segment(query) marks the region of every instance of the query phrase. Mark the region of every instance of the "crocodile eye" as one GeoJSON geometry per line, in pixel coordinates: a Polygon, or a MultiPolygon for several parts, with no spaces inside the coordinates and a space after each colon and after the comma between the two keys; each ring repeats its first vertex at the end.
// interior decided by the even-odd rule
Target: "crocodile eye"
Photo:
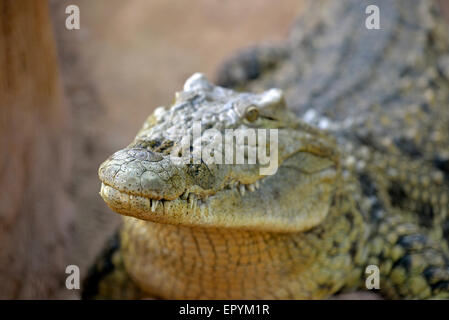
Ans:
{"type": "Polygon", "coordinates": [[[250,106],[248,106],[245,111],[245,119],[250,122],[252,122],[256,121],[259,115],[259,111],[257,107],[252,105],[250,106]]]}

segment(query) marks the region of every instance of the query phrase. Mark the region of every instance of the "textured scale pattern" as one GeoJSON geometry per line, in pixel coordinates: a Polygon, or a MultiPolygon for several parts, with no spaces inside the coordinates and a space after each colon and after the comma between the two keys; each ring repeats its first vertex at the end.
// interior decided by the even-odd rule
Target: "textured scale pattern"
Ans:
{"type": "MultiPolygon", "coordinates": [[[[268,45],[248,49],[225,62],[216,79],[219,85],[245,92],[262,92],[271,88],[282,88],[287,106],[304,124],[292,128],[308,139],[302,151],[283,160],[276,175],[263,179],[260,189],[245,193],[223,193],[219,187],[204,186],[195,190],[200,205],[224,194],[220,201],[222,212],[237,218],[204,227],[191,222],[192,212],[180,205],[174,220],[164,223],[150,215],[122,209],[129,196],[123,195],[118,183],[106,174],[108,162],[100,170],[100,177],[109,184],[104,200],[117,212],[132,216],[124,218],[120,250],[124,262],[116,269],[126,269],[134,284],[150,296],[166,298],[326,298],[333,294],[364,288],[364,272],[367,265],[379,265],[381,274],[380,294],[388,298],[449,298],[449,95],[449,68],[447,27],[437,15],[431,1],[413,0],[344,1],[311,1],[308,14],[299,20],[285,43],[276,47],[268,45]],[[263,194],[254,210],[265,205],[264,198],[273,199],[266,203],[274,209],[278,202],[286,206],[267,213],[265,220],[273,224],[273,230],[253,224],[243,231],[239,214],[229,200],[246,202],[263,194]],[[369,4],[379,5],[382,13],[381,31],[364,29],[364,8],[369,4]],[[317,218],[305,227],[292,232],[297,223],[285,208],[295,208],[302,222],[317,218]],[[313,166],[323,163],[323,172],[313,166]],[[323,217],[314,213],[325,209],[323,217]],[[113,200],[125,196],[123,202],[113,200]]],[[[289,135],[280,136],[280,149],[292,145],[289,135]]],[[[239,182],[246,188],[255,181],[251,173],[239,182]]],[[[220,217],[219,205],[207,211],[210,218],[220,217]]],[[[158,122],[152,116],[143,127],[156,128],[158,122]]],[[[157,214],[166,215],[171,212],[164,201],[157,214]]],[[[221,182],[221,175],[213,173],[207,181],[221,182]]],[[[121,297],[100,289],[102,297],[121,297]]],[[[214,120],[217,126],[227,125],[218,117],[214,120]]],[[[142,139],[137,138],[131,147],[140,146],[142,139]]],[[[156,195],[160,199],[170,194],[161,192],[156,195]]],[[[234,168],[236,176],[247,174],[234,168]]],[[[223,167],[218,167],[216,172],[229,172],[223,167]]]]}

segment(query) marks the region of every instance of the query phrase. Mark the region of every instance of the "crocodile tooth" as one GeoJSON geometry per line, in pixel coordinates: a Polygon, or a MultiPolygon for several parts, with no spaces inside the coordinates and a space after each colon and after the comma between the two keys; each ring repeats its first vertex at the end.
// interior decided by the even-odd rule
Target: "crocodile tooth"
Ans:
{"type": "Polygon", "coordinates": [[[252,184],[250,184],[247,186],[249,191],[254,192],[255,190],[255,186],[252,184]]]}
{"type": "Polygon", "coordinates": [[[190,206],[191,210],[192,209],[196,201],[195,197],[193,194],[189,196],[189,201],[188,199],[190,206]]]}
{"type": "Polygon", "coordinates": [[[185,191],[183,195],[180,197],[184,200],[187,200],[189,195],[189,191],[185,191]]]}
{"type": "Polygon", "coordinates": [[[118,196],[120,196],[120,201],[123,203],[129,203],[129,195],[125,193],[122,193],[118,196]]]}
{"type": "Polygon", "coordinates": [[[206,209],[206,205],[205,204],[201,204],[203,205],[200,205],[201,215],[204,216],[206,215],[206,211],[205,213],[206,209]]]}
{"type": "Polygon", "coordinates": [[[151,210],[152,212],[156,212],[155,211],[159,203],[159,201],[157,200],[153,200],[151,210]]]}
{"type": "Polygon", "coordinates": [[[151,206],[151,200],[148,198],[144,198],[144,202],[145,208],[146,210],[150,210],[151,206]]]}
{"type": "Polygon", "coordinates": [[[260,188],[260,184],[258,179],[254,184],[255,188],[258,189],[260,188]]]}
{"type": "Polygon", "coordinates": [[[244,196],[245,194],[245,186],[244,185],[240,185],[239,188],[241,196],[244,196]]]}

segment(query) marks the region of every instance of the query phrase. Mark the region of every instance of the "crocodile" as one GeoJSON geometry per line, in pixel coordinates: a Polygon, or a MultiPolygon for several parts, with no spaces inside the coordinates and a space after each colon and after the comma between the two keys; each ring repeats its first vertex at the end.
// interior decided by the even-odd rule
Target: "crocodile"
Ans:
{"type": "MultiPolygon", "coordinates": [[[[88,279],[84,297],[116,298],[221,299],[324,299],[340,293],[367,290],[367,271],[377,267],[380,284],[373,289],[388,299],[449,298],[449,107],[449,63],[446,27],[431,1],[411,0],[311,1],[307,13],[296,22],[288,39],[278,45],[259,45],[240,52],[224,63],[214,85],[201,74],[195,74],[187,80],[170,108],[159,107],[148,118],[132,143],[107,159],[99,168],[102,198],[112,210],[123,215],[123,225],[107,253],[107,263],[99,264],[88,279]],[[276,147],[277,169],[271,174],[261,174],[264,165],[259,160],[249,163],[250,148],[269,149],[261,143],[246,144],[243,163],[208,161],[189,156],[181,162],[183,139],[194,142],[189,145],[206,147],[231,128],[243,134],[263,129],[276,131],[278,140],[267,143],[276,147]],[[377,4],[381,15],[379,31],[365,28],[365,7],[377,4]],[[193,130],[199,121],[203,130],[198,137],[193,130]]],[[[209,160],[225,151],[216,148],[209,155],[209,160]]]]}

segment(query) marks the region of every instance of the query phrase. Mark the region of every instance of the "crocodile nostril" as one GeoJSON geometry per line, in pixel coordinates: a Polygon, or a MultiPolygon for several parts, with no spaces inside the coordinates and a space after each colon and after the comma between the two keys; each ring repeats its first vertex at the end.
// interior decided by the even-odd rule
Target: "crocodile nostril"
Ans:
{"type": "Polygon", "coordinates": [[[148,156],[149,156],[147,152],[143,151],[138,151],[135,155],[136,158],[140,160],[147,160],[148,156]]]}
{"type": "Polygon", "coordinates": [[[162,160],[163,158],[160,154],[150,151],[139,149],[141,150],[132,149],[128,151],[128,154],[135,158],[139,160],[144,160],[148,161],[155,162],[162,160]]]}

